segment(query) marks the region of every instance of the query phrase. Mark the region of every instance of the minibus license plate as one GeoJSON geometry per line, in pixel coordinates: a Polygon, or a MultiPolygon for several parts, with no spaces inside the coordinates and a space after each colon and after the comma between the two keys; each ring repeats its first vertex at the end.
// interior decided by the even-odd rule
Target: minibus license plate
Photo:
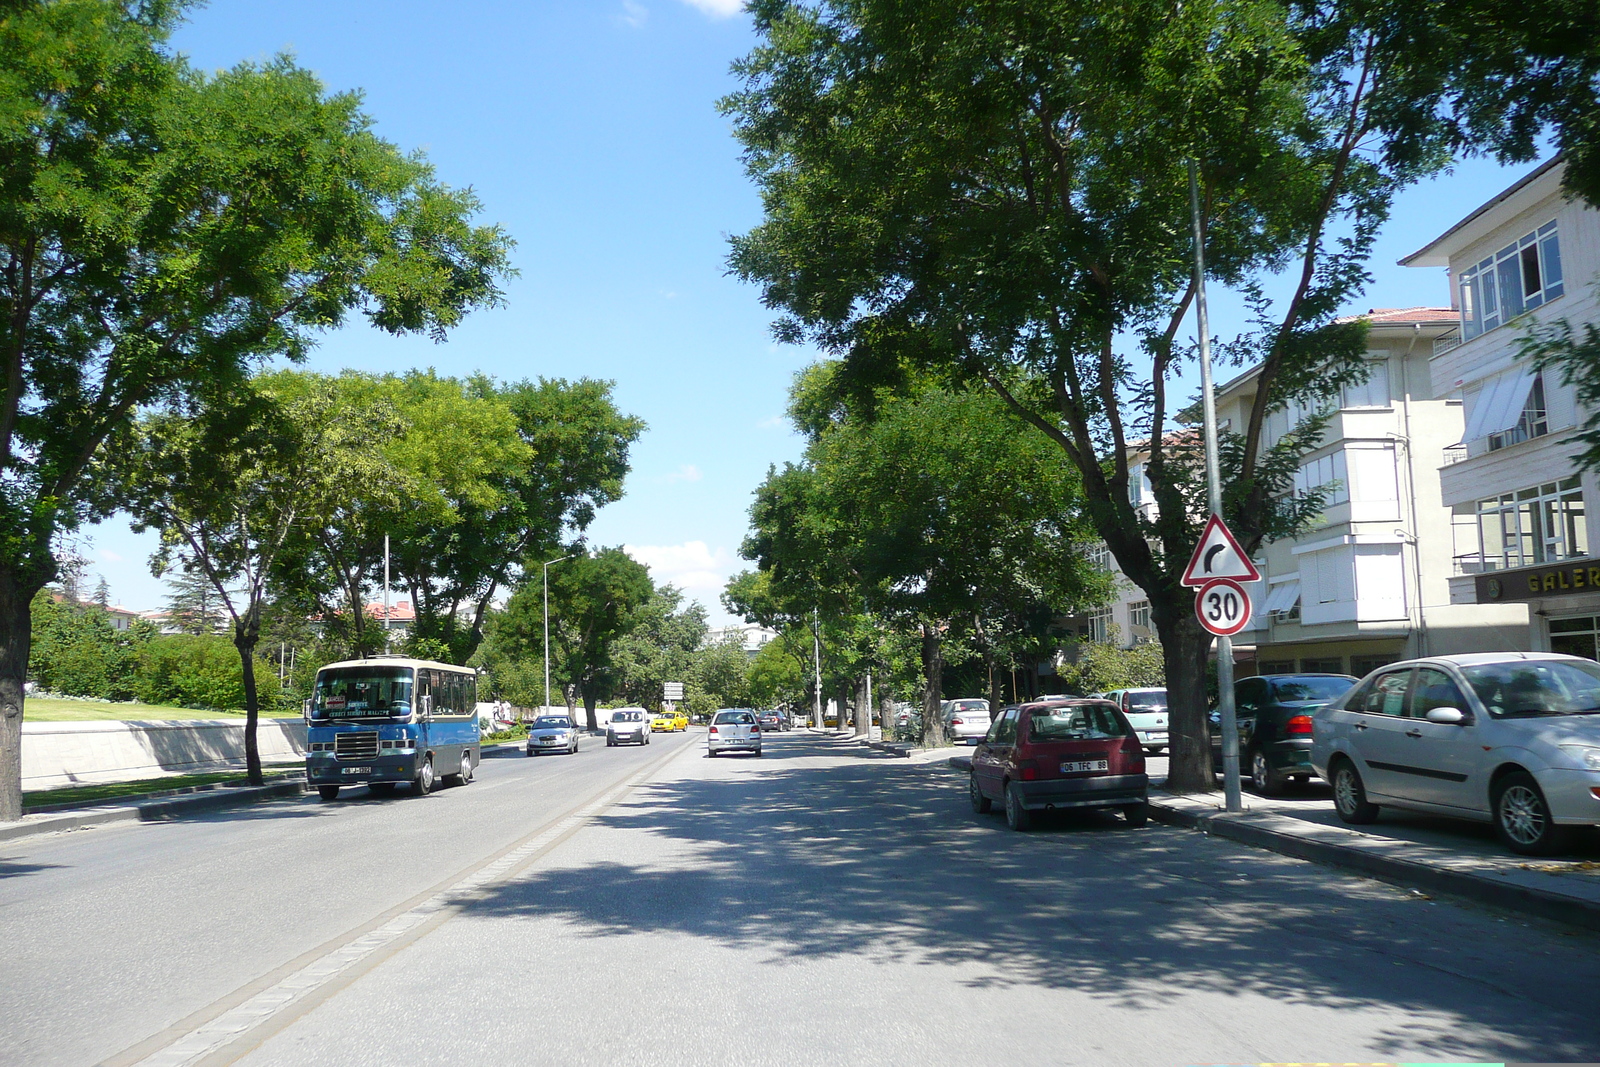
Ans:
{"type": "Polygon", "coordinates": [[[342,769],[342,774],[354,776],[364,775],[368,775],[372,772],[370,767],[346,767],[342,769]]]}

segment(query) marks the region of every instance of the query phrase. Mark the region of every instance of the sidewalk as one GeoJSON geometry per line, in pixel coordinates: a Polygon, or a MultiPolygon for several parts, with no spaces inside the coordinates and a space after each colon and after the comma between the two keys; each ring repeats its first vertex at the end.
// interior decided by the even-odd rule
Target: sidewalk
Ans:
{"type": "Polygon", "coordinates": [[[127,803],[99,805],[27,815],[18,823],[0,824],[0,842],[37,834],[134,821],[158,821],[211,810],[252,804],[267,800],[298,796],[306,791],[304,777],[293,777],[256,787],[224,785],[200,786],[132,799],[127,803]]]}

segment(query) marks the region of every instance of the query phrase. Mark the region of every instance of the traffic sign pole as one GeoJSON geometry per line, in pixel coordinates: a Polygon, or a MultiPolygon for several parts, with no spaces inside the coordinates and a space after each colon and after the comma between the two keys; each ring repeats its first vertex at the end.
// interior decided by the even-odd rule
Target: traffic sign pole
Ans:
{"type": "MultiPolygon", "coordinates": [[[[1222,510],[1215,397],[1211,369],[1208,314],[1205,294],[1204,233],[1200,208],[1196,165],[1192,159],[1188,163],[1193,237],[1197,329],[1202,387],[1202,398],[1209,508],[1214,518],[1220,518],[1222,510]]],[[[1216,639],[1219,706],[1222,732],[1222,753],[1226,811],[1242,811],[1237,723],[1233,689],[1232,636],[1220,635],[1216,639]]],[[[1209,751],[1204,755],[1209,767],[1209,751]]]]}

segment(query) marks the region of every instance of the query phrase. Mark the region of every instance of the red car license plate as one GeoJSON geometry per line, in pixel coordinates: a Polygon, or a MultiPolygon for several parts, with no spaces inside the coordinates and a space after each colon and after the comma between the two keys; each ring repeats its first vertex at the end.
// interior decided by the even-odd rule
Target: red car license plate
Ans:
{"type": "Polygon", "coordinates": [[[1069,773],[1095,771],[1103,771],[1108,769],[1108,761],[1104,759],[1096,760],[1064,761],[1060,764],[1061,773],[1069,773]]]}

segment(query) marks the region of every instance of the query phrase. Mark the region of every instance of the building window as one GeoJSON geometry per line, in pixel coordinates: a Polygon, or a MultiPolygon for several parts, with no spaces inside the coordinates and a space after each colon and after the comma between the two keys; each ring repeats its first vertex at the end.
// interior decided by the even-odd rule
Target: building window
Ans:
{"type": "Polygon", "coordinates": [[[1146,471],[1146,465],[1142,462],[1131,465],[1129,469],[1129,498],[1131,503],[1136,506],[1153,502],[1152,487],[1146,471]]]}
{"type": "Polygon", "coordinates": [[[1313,491],[1323,487],[1328,487],[1324,501],[1325,507],[1347,502],[1349,498],[1345,451],[1341,450],[1308,462],[1301,466],[1294,479],[1294,491],[1297,497],[1305,497],[1313,491]]]}
{"type": "Polygon", "coordinates": [[[1109,608],[1103,611],[1090,615],[1088,619],[1088,638],[1090,642],[1103,644],[1109,642],[1110,633],[1112,622],[1112,614],[1109,608]]]}
{"type": "Polygon", "coordinates": [[[1091,566],[1099,570],[1108,571],[1112,570],[1112,556],[1107,545],[1101,541],[1084,545],[1083,556],[1091,566]]]}
{"type": "Polygon", "coordinates": [[[1347,384],[1343,389],[1341,408],[1384,408],[1390,406],[1390,397],[1387,361],[1383,360],[1369,360],[1367,364],[1369,372],[1365,382],[1347,384]]]}
{"type": "Polygon", "coordinates": [[[1556,223],[1552,221],[1461,273],[1460,288],[1463,337],[1470,338],[1495,328],[1523,313],[1562,295],[1564,290],[1556,223]]]}
{"type": "Polygon", "coordinates": [[[1583,497],[1579,479],[1574,477],[1557,483],[1548,483],[1478,502],[1478,516],[1483,557],[1481,569],[1487,571],[1529,566],[1588,556],[1583,497]]]}
{"type": "Polygon", "coordinates": [[[1259,674],[1264,676],[1269,675],[1295,674],[1295,665],[1294,660],[1288,661],[1264,661],[1259,664],[1259,674]]]}
{"type": "Polygon", "coordinates": [[[1549,620],[1549,629],[1551,651],[1563,654],[1580,656],[1592,659],[1600,659],[1600,619],[1592,616],[1549,620]]]}
{"type": "Polygon", "coordinates": [[[1151,613],[1149,601],[1145,600],[1130,604],[1130,626],[1136,639],[1148,636],[1151,626],[1151,613]]]}
{"type": "Polygon", "coordinates": [[[1396,661],[1395,657],[1390,655],[1351,655],[1350,660],[1350,669],[1349,673],[1358,677],[1363,677],[1371,672],[1396,661]]]}
{"type": "Polygon", "coordinates": [[[1302,658],[1301,663],[1301,671],[1305,673],[1330,673],[1339,674],[1344,673],[1343,661],[1341,657],[1323,658],[1302,658]]]}
{"type": "Polygon", "coordinates": [[[1518,421],[1510,430],[1488,435],[1488,449],[1492,451],[1548,434],[1548,423],[1542,379],[1542,375],[1535,375],[1518,421]]]}

